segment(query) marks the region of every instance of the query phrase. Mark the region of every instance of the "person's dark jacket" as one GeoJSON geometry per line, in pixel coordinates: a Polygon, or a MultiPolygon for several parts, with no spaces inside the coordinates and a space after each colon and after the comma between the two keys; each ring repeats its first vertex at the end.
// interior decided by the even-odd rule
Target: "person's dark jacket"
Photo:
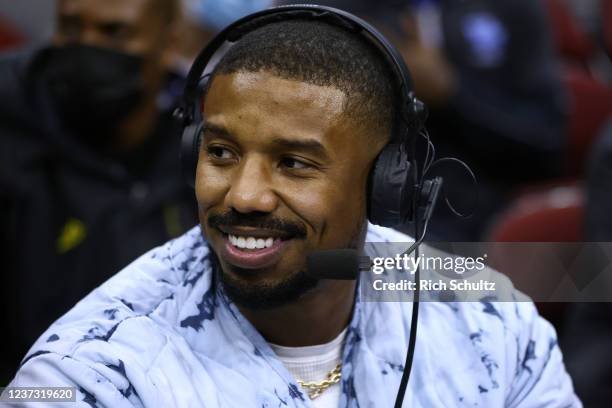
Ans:
{"type": "MultiPolygon", "coordinates": [[[[436,239],[454,241],[478,240],[483,238],[493,216],[505,206],[517,188],[524,184],[534,183],[562,176],[567,143],[567,99],[561,79],[560,63],[555,55],[548,19],[543,4],[529,0],[467,1],[439,0],[445,56],[453,67],[457,80],[456,90],[446,105],[432,110],[428,124],[432,140],[436,145],[438,157],[457,157],[471,166],[479,181],[479,198],[474,217],[466,220],[457,219],[443,204],[438,206],[430,230],[436,239]]],[[[469,212],[475,197],[472,180],[457,167],[445,165],[439,173],[445,176],[445,192],[449,194],[449,199],[463,212],[469,212]]]]}
{"type": "MultiPolygon", "coordinates": [[[[612,303],[594,302],[570,304],[563,339],[567,369],[572,375],[576,392],[587,407],[600,408],[609,407],[612,400],[612,358],[610,354],[610,344],[612,344],[612,303]]],[[[612,242],[612,218],[610,212],[612,205],[612,117],[603,128],[591,152],[586,183],[587,197],[585,212],[585,242],[603,242],[609,246],[612,242]]],[[[608,287],[606,293],[612,292],[612,287],[608,287]]]]}
{"type": "Polygon", "coordinates": [[[179,147],[179,133],[168,109],[160,114],[153,134],[137,150],[121,156],[103,156],[86,148],[67,133],[59,130],[54,122],[53,106],[42,108],[36,102],[39,95],[31,90],[32,80],[27,73],[32,54],[1,58],[0,66],[0,255],[2,260],[0,310],[3,327],[2,333],[4,370],[16,371],[18,362],[41,333],[89,292],[143,253],[197,224],[197,213],[193,191],[187,187],[180,176],[179,147]]]}

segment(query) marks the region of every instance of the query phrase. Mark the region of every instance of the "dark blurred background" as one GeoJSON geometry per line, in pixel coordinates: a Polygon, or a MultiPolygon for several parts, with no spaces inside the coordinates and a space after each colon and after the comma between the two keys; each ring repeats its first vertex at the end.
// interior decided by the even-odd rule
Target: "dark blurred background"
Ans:
{"type": "MultiPolygon", "coordinates": [[[[89,292],[143,252],[185,231],[197,222],[193,192],[182,186],[178,157],[178,132],[170,116],[180,97],[185,74],[198,51],[224,26],[244,15],[272,5],[294,3],[266,0],[63,0],[41,2],[37,0],[0,0],[0,213],[2,353],[0,364],[0,384],[8,383],[30,345],[46,327],[89,292]]],[[[439,205],[430,226],[428,241],[565,242],[612,241],[612,0],[323,0],[315,3],[339,7],[362,17],[382,31],[399,49],[412,72],[418,97],[427,103],[430,114],[427,126],[438,157],[453,156],[465,161],[475,172],[480,186],[476,208],[473,182],[460,168],[448,163],[434,170],[445,177],[445,195],[459,213],[476,212],[468,219],[457,218],[447,206],[439,205]]],[[[539,303],[539,311],[557,327],[568,370],[586,407],[609,407],[612,400],[612,355],[606,351],[612,340],[612,303],[539,303]]],[[[514,259],[499,269],[509,276],[547,274],[535,264],[514,259]]]]}

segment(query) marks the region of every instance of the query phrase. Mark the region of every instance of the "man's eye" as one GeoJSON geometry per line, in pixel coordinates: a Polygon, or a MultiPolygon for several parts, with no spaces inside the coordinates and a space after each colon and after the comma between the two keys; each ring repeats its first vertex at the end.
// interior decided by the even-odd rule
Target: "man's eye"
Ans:
{"type": "Polygon", "coordinates": [[[118,41],[124,41],[129,39],[131,32],[130,27],[124,24],[116,23],[109,23],[101,26],[101,29],[104,34],[109,40],[118,41]]]}
{"type": "Polygon", "coordinates": [[[297,170],[310,168],[311,166],[307,163],[303,161],[294,158],[288,157],[287,158],[283,158],[281,161],[281,165],[286,168],[293,169],[297,169],[297,170]]]}
{"type": "Polygon", "coordinates": [[[218,146],[211,146],[207,148],[208,154],[212,157],[216,159],[228,160],[233,158],[233,153],[228,149],[218,146]]]}

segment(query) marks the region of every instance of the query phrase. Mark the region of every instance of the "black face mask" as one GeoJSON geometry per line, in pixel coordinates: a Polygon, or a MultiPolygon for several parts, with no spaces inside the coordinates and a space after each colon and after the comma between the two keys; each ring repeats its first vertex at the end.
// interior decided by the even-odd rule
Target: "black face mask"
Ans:
{"type": "Polygon", "coordinates": [[[84,45],[75,44],[59,47],[50,47],[43,51],[39,56],[32,71],[43,83],[50,95],[52,103],[59,117],[62,127],[74,133],[75,137],[88,144],[98,146],[106,145],[111,139],[117,127],[143,100],[144,88],[142,77],[142,58],[124,54],[111,50],[84,45]]]}

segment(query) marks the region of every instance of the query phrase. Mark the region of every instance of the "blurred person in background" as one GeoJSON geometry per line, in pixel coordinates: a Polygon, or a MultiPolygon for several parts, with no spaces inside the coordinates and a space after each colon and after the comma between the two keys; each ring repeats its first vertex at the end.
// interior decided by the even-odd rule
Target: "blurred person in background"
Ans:
{"type": "MultiPolygon", "coordinates": [[[[514,189],[521,184],[559,176],[562,172],[561,160],[566,149],[566,101],[542,3],[529,0],[401,0],[384,0],[373,2],[362,0],[321,0],[314,2],[346,9],[371,22],[390,37],[402,53],[413,75],[417,94],[430,108],[429,132],[437,150],[436,157],[453,156],[465,161],[475,172],[479,183],[479,199],[474,216],[468,219],[460,219],[444,206],[438,206],[429,229],[431,239],[443,241],[473,241],[481,239],[493,215],[507,204],[514,189]]],[[[445,177],[445,193],[457,210],[468,214],[475,205],[473,181],[457,167],[445,163],[435,170],[445,177]]],[[[282,4],[297,3],[283,0],[282,4]]]]}
{"type": "MultiPolygon", "coordinates": [[[[587,407],[599,408],[609,407],[612,400],[612,359],[609,352],[610,344],[612,344],[612,303],[575,303],[570,306],[563,342],[568,371],[572,374],[576,391],[587,407]]],[[[612,207],[612,117],[610,117],[591,153],[587,182],[587,204],[585,210],[585,241],[611,243],[612,239],[612,219],[609,212],[612,207]]]]}
{"type": "Polygon", "coordinates": [[[8,380],[31,344],[54,319],[64,313],[86,294],[134,258],[152,247],[182,233],[198,221],[192,193],[182,181],[179,162],[179,138],[171,115],[176,95],[181,94],[183,81],[167,71],[170,48],[174,46],[177,3],[167,0],[60,0],[57,5],[57,30],[51,44],[34,52],[2,57],[0,64],[0,254],[3,261],[0,299],[3,327],[2,378],[8,380]]]}
{"type": "Polygon", "coordinates": [[[187,72],[193,61],[201,49],[203,44],[207,44],[215,35],[232,22],[247,15],[266,8],[273,4],[273,0],[181,0],[183,11],[179,28],[181,41],[177,45],[178,54],[175,63],[177,68],[182,72],[187,72]]]}
{"type": "MultiPolygon", "coordinates": [[[[468,220],[459,220],[443,207],[439,208],[437,225],[432,233],[443,239],[456,240],[480,240],[492,217],[507,204],[514,190],[522,184],[558,177],[564,172],[562,160],[566,151],[566,105],[559,65],[554,52],[547,18],[542,3],[530,0],[470,0],[462,2],[421,0],[413,6],[414,25],[406,22],[408,37],[404,42],[405,56],[414,55],[415,82],[422,85],[424,98],[429,100],[431,108],[431,134],[438,148],[439,156],[457,156],[468,163],[477,174],[479,185],[479,200],[476,215],[468,220]],[[439,11],[440,30],[437,34],[431,27],[436,19],[436,6],[439,11]]],[[[472,191],[471,181],[466,178],[451,177],[449,172],[457,169],[446,166],[443,171],[449,175],[447,189],[449,196],[464,213],[470,204],[467,191],[472,191]]]]}

